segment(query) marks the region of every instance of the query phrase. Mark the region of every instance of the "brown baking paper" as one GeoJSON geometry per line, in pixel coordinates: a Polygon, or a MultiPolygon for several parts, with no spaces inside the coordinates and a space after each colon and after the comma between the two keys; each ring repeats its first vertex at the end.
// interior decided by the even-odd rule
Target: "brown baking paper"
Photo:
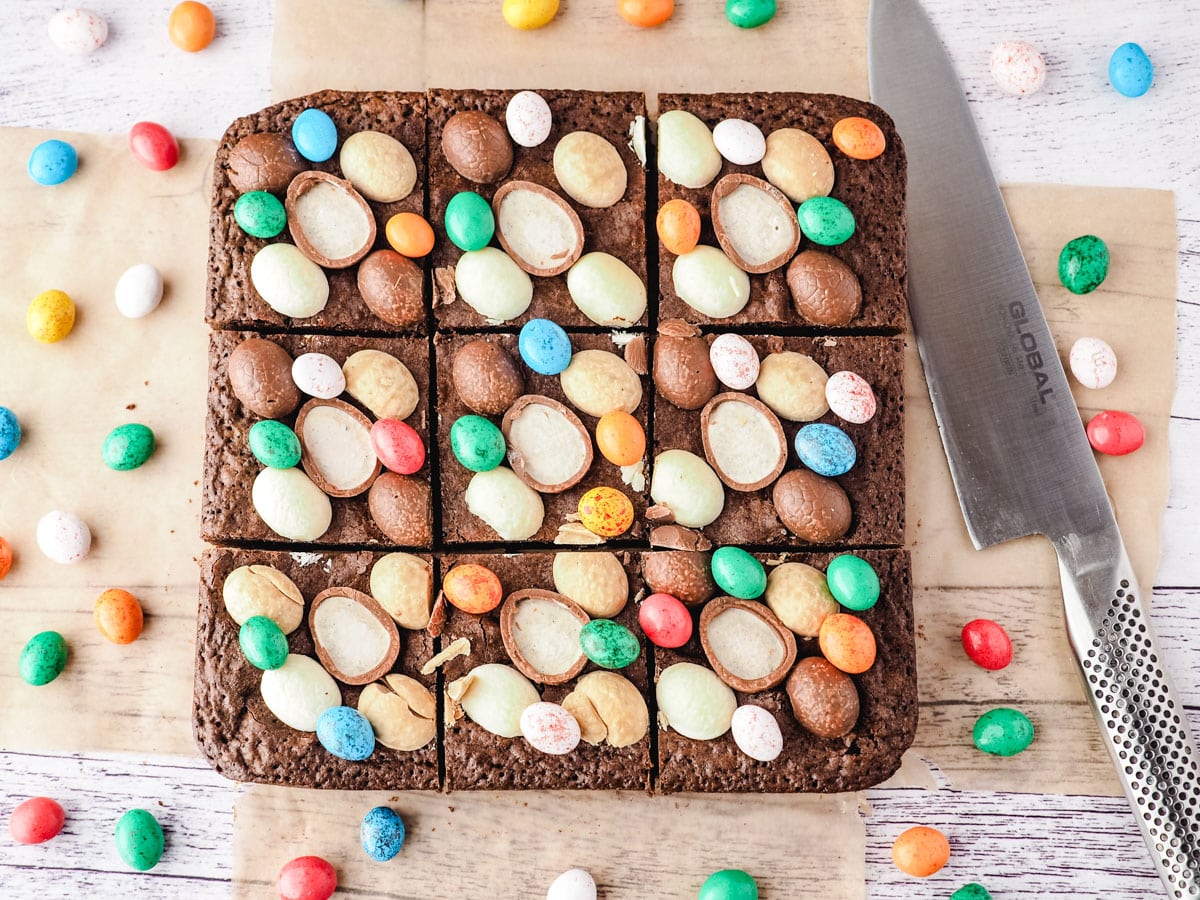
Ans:
{"type": "Polygon", "coordinates": [[[151,172],[133,161],[125,137],[0,128],[0,193],[5,199],[0,235],[5,277],[0,313],[0,404],[17,412],[24,436],[16,453],[0,463],[0,532],[14,549],[15,563],[0,587],[0,688],[5,714],[0,717],[0,747],[9,750],[66,752],[109,750],[193,755],[190,718],[197,581],[199,487],[206,399],[206,327],[203,320],[208,198],[213,142],[182,140],[180,164],[168,172],[151,172]],[[35,535],[38,518],[55,508],[73,512],[86,520],[93,534],[91,555],[75,565],[56,565],[38,551],[35,535]],[[117,646],[102,638],[93,623],[93,604],[102,590],[124,587],[140,599],[145,612],[145,632],[131,645],[117,646]],[[112,291],[121,272],[138,262],[150,262],[161,270],[167,287],[161,307],[143,319],[125,319],[116,309],[112,291]],[[43,629],[61,632],[71,652],[64,674],[47,686],[30,687],[17,676],[17,658],[26,640],[43,629]],[[33,297],[47,289],[64,289],[77,305],[75,329],[58,344],[39,344],[26,331],[25,312],[33,297]],[[105,467],[100,453],[108,431],[129,421],[152,427],[158,447],[140,469],[118,473],[105,467]],[[37,142],[60,136],[78,148],[79,172],[59,187],[37,186],[22,165],[37,142]]]}
{"type": "Polygon", "coordinates": [[[723,868],[741,868],[754,876],[764,897],[775,898],[807,896],[840,900],[865,898],[864,826],[857,795],[793,797],[789,796],[685,795],[651,797],[638,793],[540,792],[425,794],[331,792],[252,786],[241,793],[235,807],[233,898],[259,898],[270,895],[281,865],[298,856],[311,854],[325,857],[337,870],[339,895],[385,900],[420,898],[543,897],[554,878],[571,867],[587,868],[605,900],[694,897],[708,874],[723,868]],[[388,864],[371,861],[358,845],[359,826],[365,813],[378,804],[392,807],[405,820],[406,838],[400,854],[388,864]]]}

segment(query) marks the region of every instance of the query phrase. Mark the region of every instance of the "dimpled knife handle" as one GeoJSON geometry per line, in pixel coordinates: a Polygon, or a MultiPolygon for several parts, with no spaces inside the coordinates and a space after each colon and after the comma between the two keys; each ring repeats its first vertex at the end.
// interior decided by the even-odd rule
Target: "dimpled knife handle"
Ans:
{"type": "Polygon", "coordinates": [[[1172,693],[1151,626],[1148,603],[1142,597],[1118,533],[1096,540],[1106,559],[1095,558],[1077,542],[1068,552],[1058,547],[1069,636],[1081,668],[1087,693],[1127,797],[1170,898],[1200,898],[1200,756],[1189,734],[1183,707],[1172,693]]]}

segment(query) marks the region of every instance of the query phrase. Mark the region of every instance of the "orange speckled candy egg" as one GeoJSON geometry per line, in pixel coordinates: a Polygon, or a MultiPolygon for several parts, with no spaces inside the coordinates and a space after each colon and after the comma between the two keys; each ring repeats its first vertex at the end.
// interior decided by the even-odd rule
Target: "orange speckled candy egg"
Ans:
{"type": "Polygon", "coordinates": [[[619,14],[629,23],[641,27],[653,27],[661,24],[670,18],[674,10],[674,0],[618,0],[617,6],[619,14]]]}
{"type": "Polygon", "coordinates": [[[626,466],[635,464],[642,459],[646,448],[645,433],[639,421],[629,413],[619,410],[614,410],[602,415],[596,427],[596,443],[602,455],[615,465],[626,466]]]}
{"type": "Polygon", "coordinates": [[[4,579],[10,571],[13,560],[13,555],[11,547],[5,538],[0,537],[0,580],[4,579]]]}
{"type": "Polygon", "coordinates": [[[929,877],[944,867],[950,858],[951,849],[947,839],[943,833],[936,829],[924,826],[917,826],[908,829],[898,836],[893,845],[892,852],[893,863],[902,871],[916,877],[929,877]]]}
{"type": "Polygon", "coordinates": [[[170,14],[168,27],[170,40],[179,48],[188,52],[198,52],[210,45],[216,34],[216,21],[212,10],[203,3],[188,0],[177,5],[170,14]]]}
{"type": "Polygon", "coordinates": [[[99,631],[107,640],[117,644],[129,644],[138,638],[143,628],[143,614],[141,606],[135,597],[127,591],[120,589],[110,589],[103,592],[97,600],[94,609],[94,620],[99,631]]]}
{"type": "Polygon", "coordinates": [[[698,210],[688,201],[681,199],[672,199],[662,206],[656,217],[656,229],[660,240],[664,247],[674,254],[681,255],[689,252],[697,247],[701,229],[701,219],[698,210]]]}
{"type": "Polygon", "coordinates": [[[870,120],[862,117],[848,117],[840,120],[834,125],[832,132],[833,142],[842,153],[854,159],[869,160],[880,156],[886,148],[886,140],[881,128],[870,120]]]}
{"type": "Polygon", "coordinates": [[[634,511],[631,501],[620,491],[612,487],[602,486],[590,490],[581,497],[578,508],[581,522],[588,530],[602,537],[615,537],[624,533],[633,525],[634,511]]]}
{"type": "Polygon", "coordinates": [[[446,599],[457,608],[465,612],[478,615],[486,613],[496,608],[501,603],[503,591],[499,578],[493,571],[482,565],[476,564],[462,564],[454,567],[444,576],[442,587],[446,599]]]}
{"type": "Polygon", "coordinates": [[[433,249],[435,237],[431,224],[418,214],[409,212],[402,212],[391,217],[386,224],[385,233],[388,243],[401,255],[412,258],[424,257],[433,249]]]}
{"type": "Polygon", "coordinates": [[[876,641],[868,625],[858,617],[843,613],[827,616],[820,627],[819,642],[821,652],[830,663],[842,671],[851,674],[859,674],[866,671],[873,665],[876,655],[876,641]]]}

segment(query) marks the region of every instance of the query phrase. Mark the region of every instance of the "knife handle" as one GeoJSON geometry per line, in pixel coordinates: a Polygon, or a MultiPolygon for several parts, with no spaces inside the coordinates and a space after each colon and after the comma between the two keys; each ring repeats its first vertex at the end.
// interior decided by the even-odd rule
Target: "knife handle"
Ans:
{"type": "Polygon", "coordinates": [[[1200,898],[1200,757],[1188,731],[1184,709],[1171,688],[1151,626],[1150,609],[1139,588],[1115,524],[1110,532],[1090,538],[1075,537],[1054,545],[1058,554],[1069,637],[1080,666],[1088,698],[1126,794],[1169,898],[1200,898]]]}

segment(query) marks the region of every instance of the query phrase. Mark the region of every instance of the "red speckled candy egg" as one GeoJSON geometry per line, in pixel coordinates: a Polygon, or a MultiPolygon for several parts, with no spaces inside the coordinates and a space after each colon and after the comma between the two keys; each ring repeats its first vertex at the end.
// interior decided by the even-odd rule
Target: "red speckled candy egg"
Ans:
{"type": "Polygon", "coordinates": [[[64,824],[64,811],[61,805],[52,799],[45,797],[33,797],[19,804],[12,812],[9,824],[11,834],[14,840],[22,844],[38,844],[50,840],[59,834],[64,824]]]}
{"type": "Polygon", "coordinates": [[[143,121],[135,124],[131,129],[129,135],[129,144],[131,153],[138,162],[151,170],[160,171],[168,170],[175,166],[179,158],[179,150],[175,139],[165,127],[156,123],[143,121]]]}
{"type": "Polygon", "coordinates": [[[961,634],[962,645],[968,657],[975,663],[983,668],[994,671],[1005,668],[1012,660],[1013,646],[1010,638],[1002,626],[992,620],[984,619],[976,619],[964,625],[961,634]]]}
{"type": "Polygon", "coordinates": [[[615,537],[624,533],[632,526],[634,519],[634,511],[632,503],[623,493],[612,487],[602,486],[590,490],[581,497],[578,507],[581,522],[587,529],[602,537],[615,537]]]}
{"type": "Polygon", "coordinates": [[[645,598],[640,605],[638,616],[640,626],[648,639],[657,646],[667,648],[676,648],[686,643],[692,635],[693,623],[691,615],[684,604],[674,596],[664,593],[655,593],[645,598]]]}
{"type": "Polygon", "coordinates": [[[285,864],[280,871],[277,883],[278,894],[281,900],[327,900],[335,891],[337,884],[336,872],[330,863],[318,856],[303,856],[294,859],[285,864]]]}
{"type": "Polygon", "coordinates": [[[396,419],[384,418],[377,421],[371,426],[370,435],[372,446],[377,457],[388,470],[404,475],[411,475],[420,470],[424,463],[427,451],[420,436],[408,423],[396,419]]]}
{"type": "Polygon", "coordinates": [[[1086,430],[1089,441],[1095,451],[1109,455],[1119,456],[1134,452],[1143,445],[1145,438],[1144,428],[1138,419],[1131,414],[1121,411],[1106,410],[1099,413],[1089,421],[1086,430]]]}
{"type": "Polygon", "coordinates": [[[448,602],[464,612],[480,615],[495,609],[503,599],[503,590],[498,577],[487,567],[477,564],[461,564],[452,568],[443,578],[442,590],[448,602]]]}

